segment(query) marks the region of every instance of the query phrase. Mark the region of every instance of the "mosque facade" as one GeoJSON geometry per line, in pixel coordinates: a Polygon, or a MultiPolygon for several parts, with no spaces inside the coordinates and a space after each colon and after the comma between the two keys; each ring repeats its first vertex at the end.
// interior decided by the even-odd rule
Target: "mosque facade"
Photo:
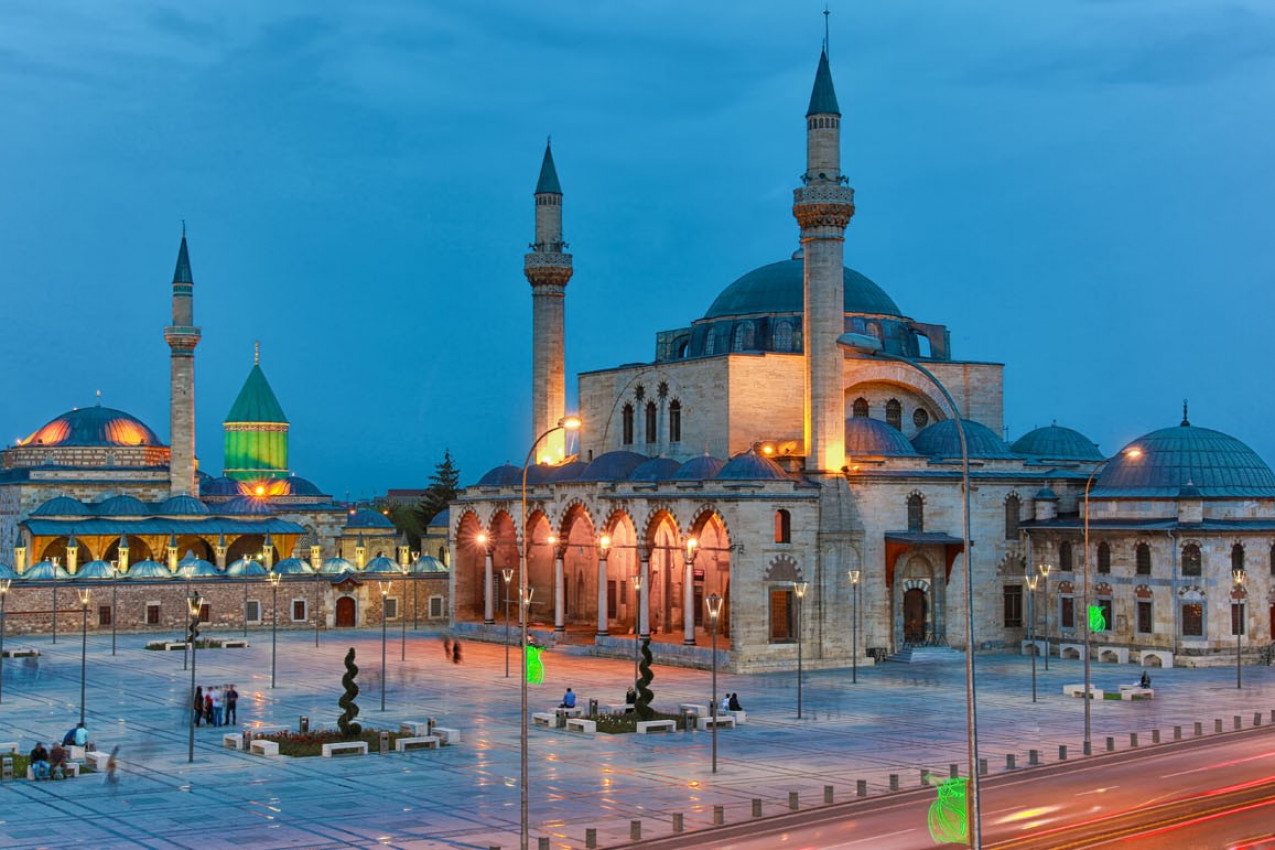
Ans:
{"type": "Polygon", "coordinates": [[[1057,424],[1029,432],[1009,446],[1003,438],[1003,365],[958,359],[945,325],[911,318],[880,286],[844,263],[845,234],[856,208],[840,159],[841,115],[826,54],[820,56],[807,113],[807,164],[791,208],[800,232],[797,251],[734,280],[690,326],[657,332],[653,360],[578,375],[579,432],[552,430],[565,418],[564,306],[573,263],[563,240],[564,193],[548,148],[535,190],[535,237],[524,267],[533,295],[532,466],[497,467],[466,489],[448,511],[452,622],[475,633],[498,628],[522,568],[532,591],[529,621],[539,640],[593,643],[597,652],[633,655],[635,639],[648,639],[657,662],[706,665],[712,622],[705,600],[722,598],[717,632],[726,666],[738,671],[790,668],[850,666],[923,643],[966,647],[966,580],[971,585],[975,648],[1026,648],[1029,634],[1056,656],[1078,657],[1091,610],[1102,616],[1091,639],[1093,659],[1158,665],[1232,663],[1239,630],[1251,655],[1271,643],[1275,616],[1275,474],[1239,439],[1188,423],[1146,434],[1108,459],[1089,438],[1057,424]],[[965,552],[962,429],[970,466],[969,553],[965,552]]]}

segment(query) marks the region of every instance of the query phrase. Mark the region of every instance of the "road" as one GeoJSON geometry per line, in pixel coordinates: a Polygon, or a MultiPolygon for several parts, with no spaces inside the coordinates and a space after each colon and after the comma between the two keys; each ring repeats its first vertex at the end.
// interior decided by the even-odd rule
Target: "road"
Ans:
{"type": "MultiPolygon", "coordinates": [[[[982,798],[983,846],[989,850],[1072,850],[1119,845],[1123,848],[1172,848],[1176,850],[1272,850],[1275,846],[1275,727],[1266,727],[1147,747],[984,779],[982,798]]],[[[886,797],[827,806],[665,839],[624,846],[646,850],[701,847],[736,850],[869,848],[873,850],[910,850],[935,846],[926,818],[937,796],[935,790],[917,789],[886,797]]]]}

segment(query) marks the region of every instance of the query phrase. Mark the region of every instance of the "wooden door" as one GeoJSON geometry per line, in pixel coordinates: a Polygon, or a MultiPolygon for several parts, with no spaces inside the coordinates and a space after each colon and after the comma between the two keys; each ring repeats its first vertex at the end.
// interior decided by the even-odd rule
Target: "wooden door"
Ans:
{"type": "Polygon", "coordinates": [[[926,596],[923,590],[914,588],[905,591],[903,601],[904,629],[904,640],[908,643],[918,643],[924,641],[925,635],[927,612],[927,605],[926,596]]]}
{"type": "Polygon", "coordinates": [[[353,628],[356,624],[356,603],[353,597],[343,596],[336,599],[336,607],[335,626],[342,628],[353,628]]]}

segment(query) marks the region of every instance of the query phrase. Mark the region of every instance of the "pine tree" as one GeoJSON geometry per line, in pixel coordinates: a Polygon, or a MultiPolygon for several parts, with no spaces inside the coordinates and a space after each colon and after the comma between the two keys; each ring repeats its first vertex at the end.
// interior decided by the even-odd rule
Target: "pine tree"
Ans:
{"type": "Polygon", "coordinates": [[[436,466],[425,495],[415,510],[423,530],[438,513],[447,508],[459,492],[459,480],[460,472],[453,459],[449,450],[445,450],[443,459],[436,466]]]}

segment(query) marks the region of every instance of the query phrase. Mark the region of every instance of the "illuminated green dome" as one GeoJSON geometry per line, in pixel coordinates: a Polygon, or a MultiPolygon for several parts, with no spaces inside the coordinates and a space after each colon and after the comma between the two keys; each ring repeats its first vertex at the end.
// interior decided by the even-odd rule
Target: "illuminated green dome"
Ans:
{"type": "Polygon", "coordinates": [[[242,481],[288,477],[288,421],[258,362],[256,361],[224,422],[225,444],[224,477],[242,481]]]}

